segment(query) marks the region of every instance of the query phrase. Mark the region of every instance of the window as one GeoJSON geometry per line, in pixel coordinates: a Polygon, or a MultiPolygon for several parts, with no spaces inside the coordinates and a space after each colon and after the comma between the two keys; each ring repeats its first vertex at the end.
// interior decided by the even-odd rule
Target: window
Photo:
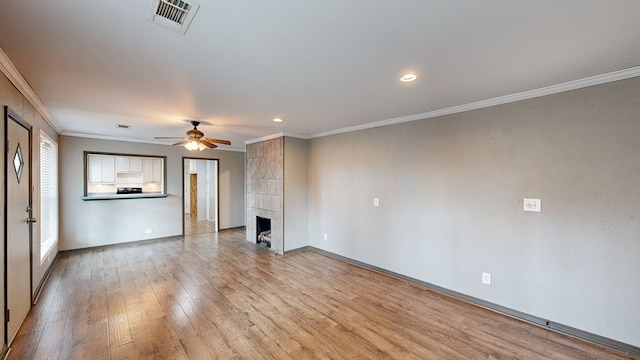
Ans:
{"type": "Polygon", "coordinates": [[[40,177],[39,181],[40,187],[40,212],[39,216],[40,232],[40,244],[39,249],[40,265],[46,258],[57,244],[58,238],[58,146],[44,131],[40,130],[40,177]]]}

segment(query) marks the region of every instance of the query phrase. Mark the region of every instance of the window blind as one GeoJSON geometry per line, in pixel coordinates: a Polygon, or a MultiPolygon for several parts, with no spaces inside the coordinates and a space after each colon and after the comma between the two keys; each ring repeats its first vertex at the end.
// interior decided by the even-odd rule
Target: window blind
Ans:
{"type": "Polygon", "coordinates": [[[57,144],[43,132],[41,132],[40,141],[40,213],[39,217],[40,231],[40,262],[42,263],[57,242],[58,238],[58,183],[57,144]]]}

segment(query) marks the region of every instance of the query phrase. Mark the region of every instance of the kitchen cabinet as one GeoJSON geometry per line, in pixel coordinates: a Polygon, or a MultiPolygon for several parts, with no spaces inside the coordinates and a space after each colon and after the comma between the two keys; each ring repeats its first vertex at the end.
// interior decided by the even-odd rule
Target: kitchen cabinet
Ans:
{"type": "Polygon", "coordinates": [[[165,178],[166,157],[162,156],[126,154],[116,153],[90,152],[84,151],[85,177],[83,200],[101,200],[167,197],[165,178]]]}
{"type": "Polygon", "coordinates": [[[143,158],[139,157],[123,156],[116,156],[116,170],[118,173],[125,172],[143,172],[143,158]]]}
{"type": "Polygon", "coordinates": [[[162,159],[156,158],[144,158],[142,166],[143,176],[143,183],[161,183],[163,180],[163,164],[162,159]]]}
{"type": "Polygon", "coordinates": [[[87,181],[90,183],[115,183],[115,156],[109,155],[105,155],[91,154],[87,157],[88,177],[87,181]]]}

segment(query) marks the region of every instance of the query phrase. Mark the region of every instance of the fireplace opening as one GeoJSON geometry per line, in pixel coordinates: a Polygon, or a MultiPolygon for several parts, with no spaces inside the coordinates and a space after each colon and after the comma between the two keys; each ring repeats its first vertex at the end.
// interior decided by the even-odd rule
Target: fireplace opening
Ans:
{"type": "Polygon", "coordinates": [[[256,242],[259,246],[270,248],[271,246],[271,219],[262,217],[256,216],[256,227],[257,231],[256,242]]]}

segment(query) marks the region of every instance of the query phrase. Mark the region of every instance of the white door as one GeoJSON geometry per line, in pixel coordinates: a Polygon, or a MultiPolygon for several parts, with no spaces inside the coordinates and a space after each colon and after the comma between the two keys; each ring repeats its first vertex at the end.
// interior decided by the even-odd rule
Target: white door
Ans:
{"type": "Polygon", "coordinates": [[[7,201],[6,257],[7,257],[6,268],[7,283],[6,324],[7,343],[10,344],[31,307],[30,238],[30,228],[33,221],[31,209],[31,196],[30,192],[31,184],[30,144],[31,132],[30,126],[22,121],[17,115],[8,110],[7,123],[7,145],[6,149],[7,153],[6,171],[7,201]]]}

